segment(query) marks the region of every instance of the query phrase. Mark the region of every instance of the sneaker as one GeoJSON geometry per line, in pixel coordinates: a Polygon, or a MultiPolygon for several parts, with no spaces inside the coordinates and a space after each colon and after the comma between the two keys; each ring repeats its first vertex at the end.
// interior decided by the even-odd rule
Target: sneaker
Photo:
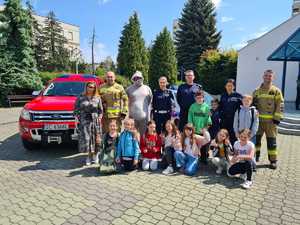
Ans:
{"type": "Polygon", "coordinates": [[[245,174],[240,174],[239,178],[245,181],[246,181],[247,177],[247,175],[245,174]]]}
{"type": "Polygon", "coordinates": [[[276,170],[277,168],[277,163],[275,162],[271,162],[270,165],[270,169],[276,170]]]}
{"type": "Polygon", "coordinates": [[[254,182],[250,181],[246,180],[241,186],[242,186],[242,188],[246,189],[250,189],[253,183],[254,182]]]}
{"type": "Polygon", "coordinates": [[[216,171],[216,174],[219,175],[222,173],[222,168],[218,168],[216,171]]]}
{"type": "Polygon", "coordinates": [[[165,170],[164,169],[162,173],[165,175],[168,175],[174,173],[174,170],[172,166],[168,166],[165,170]]]}
{"type": "Polygon", "coordinates": [[[91,160],[89,156],[86,158],[86,166],[90,166],[91,164],[91,160]]]}
{"type": "Polygon", "coordinates": [[[93,155],[93,158],[92,162],[96,164],[99,164],[99,153],[93,155]]]}

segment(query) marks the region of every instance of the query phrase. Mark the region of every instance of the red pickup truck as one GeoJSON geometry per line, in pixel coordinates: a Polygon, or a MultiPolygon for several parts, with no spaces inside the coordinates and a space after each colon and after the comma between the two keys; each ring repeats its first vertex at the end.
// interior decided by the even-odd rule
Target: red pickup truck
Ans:
{"type": "Polygon", "coordinates": [[[50,81],[48,85],[41,91],[35,99],[25,105],[21,112],[19,120],[19,129],[22,142],[25,148],[29,150],[32,150],[36,148],[38,144],[46,145],[50,143],[56,143],[60,144],[64,142],[70,142],[75,141],[79,138],[76,132],[76,126],[74,114],[74,106],[77,96],[81,94],[84,90],[86,82],[93,81],[100,85],[104,82],[94,75],[64,74],[50,81]]]}

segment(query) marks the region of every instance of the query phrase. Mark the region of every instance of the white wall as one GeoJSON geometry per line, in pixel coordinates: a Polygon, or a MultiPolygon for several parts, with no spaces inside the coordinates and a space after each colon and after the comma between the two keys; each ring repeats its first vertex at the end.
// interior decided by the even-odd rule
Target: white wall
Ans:
{"type": "MultiPolygon", "coordinates": [[[[274,29],[260,38],[251,43],[247,46],[239,51],[237,73],[237,91],[244,94],[251,93],[261,84],[263,72],[267,69],[272,69],[276,74],[275,85],[281,88],[283,69],[283,62],[269,61],[267,59],[270,55],[300,27],[300,15],[297,15],[274,29]]],[[[298,74],[298,62],[288,62],[287,67],[286,83],[285,94],[285,101],[295,101],[296,95],[296,82],[298,74]]]]}

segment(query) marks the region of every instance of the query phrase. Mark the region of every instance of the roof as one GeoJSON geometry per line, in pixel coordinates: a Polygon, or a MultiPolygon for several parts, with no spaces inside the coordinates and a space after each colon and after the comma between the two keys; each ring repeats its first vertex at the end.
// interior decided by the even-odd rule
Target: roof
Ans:
{"type": "Polygon", "coordinates": [[[299,14],[292,17],[285,21],[279,25],[270,30],[270,31],[255,39],[254,40],[252,39],[250,43],[249,43],[245,46],[239,50],[237,51],[239,52],[245,49],[246,48],[247,48],[255,43],[259,40],[263,38],[274,31],[275,30],[284,25],[292,20],[293,20],[299,17],[300,19],[300,12],[299,14]]]}
{"type": "Polygon", "coordinates": [[[52,80],[50,81],[61,82],[82,82],[95,81],[100,84],[104,83],[102,82],[104,81],[94,75],[88,74],[62,74],[52,80]]]}
{"type": "Polygon", "coordinates": [[[268,60],[273,61],[300,61],[300,26],[299,29],[295,32],[278,48],[268,57],[268,60]]]}

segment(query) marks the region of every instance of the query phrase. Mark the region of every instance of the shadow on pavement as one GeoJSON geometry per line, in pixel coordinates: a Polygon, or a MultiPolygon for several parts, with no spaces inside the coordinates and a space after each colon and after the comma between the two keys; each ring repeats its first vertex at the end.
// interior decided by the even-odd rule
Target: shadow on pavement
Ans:
{"type": "Polygon", "coordinates": [[[40,170],[67,170],[79,168],[83,165],[84,159],[83,155],[78,153],[75,145],[53,145],[45,147],[40,146],[37,150],[31,151],[24,149],[18,134],[13,135],[0,142],[0,160],[9,161],[22,161],[34,163],[36,164],[25,166],[19,169],[19,171],[40,170]]]}
{"type": "Polygon", "coordinates": [[[210,163],[207,164],[209,165],[200,165],[200,168],[196,178],[197,179],[201,180],[204,184],[209,185],[220,185],[224,186],[229,189],[233,189],[240,188],[240,184],[244,182],[242,179],[236,178],[231,178],[227,176],[226,172],[222,171],[224,172],[220,175],[217,175],[215,172],[215,167],[210,163]]]}

